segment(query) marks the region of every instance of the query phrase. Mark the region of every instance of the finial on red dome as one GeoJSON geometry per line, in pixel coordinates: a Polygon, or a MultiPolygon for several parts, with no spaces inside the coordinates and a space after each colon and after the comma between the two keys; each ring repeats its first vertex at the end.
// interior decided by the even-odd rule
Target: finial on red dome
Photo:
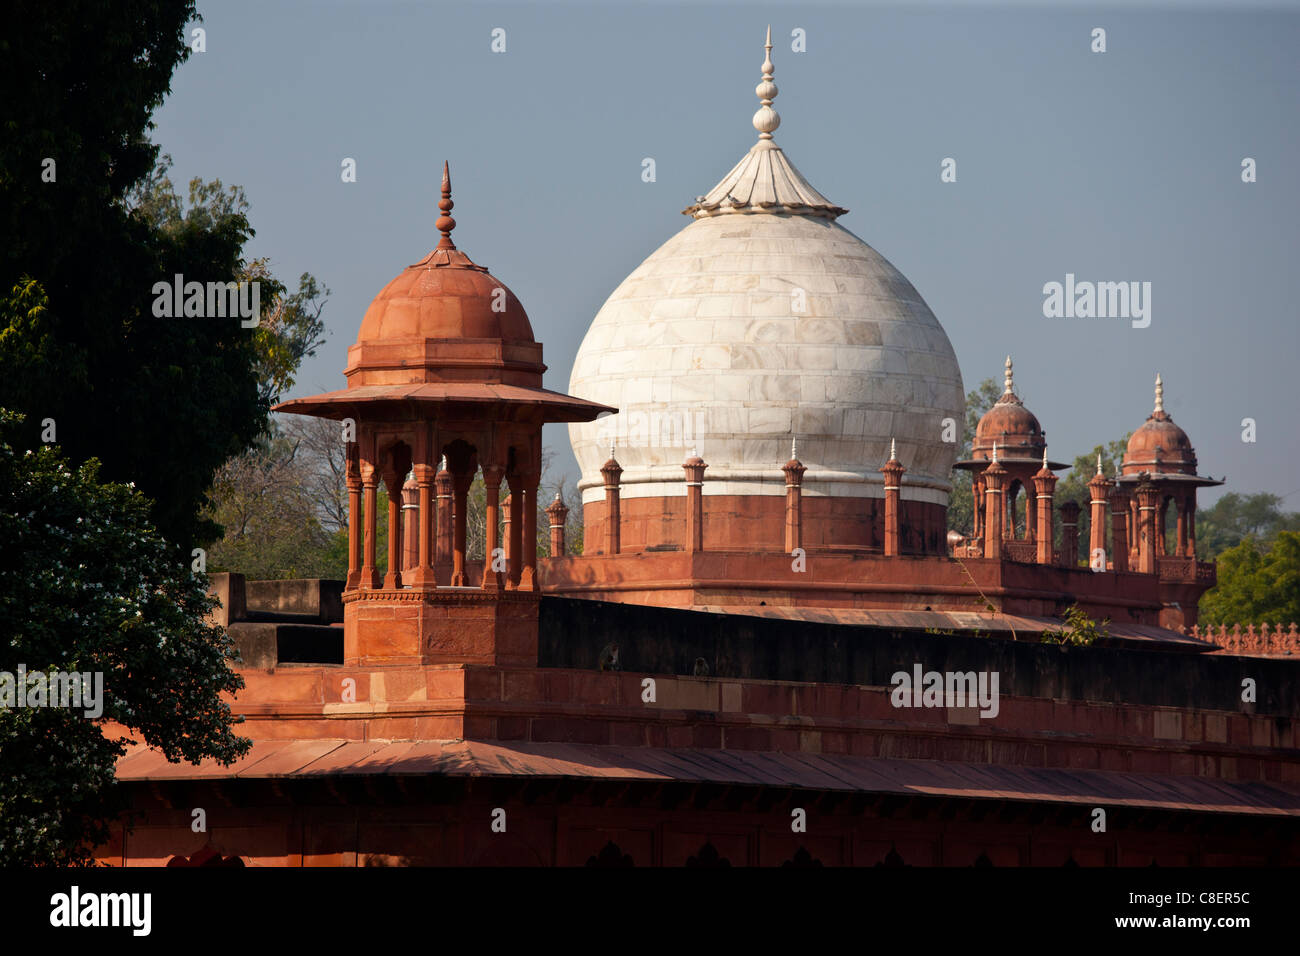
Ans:
{"type": "Polygon", "coordinates": [[[1161,375],[1157,372],[1155,386],[1155,405],[1154,412],[1159,413],[1164,411],[1163,402],[1163,384],[1161,375]]]}
{"type": "Polygon", "coordinates": [[[442,214],[435,222],[435,227],[442,233],[442,237],[437,247],[439,249],[453,250],[457,248],[449,235],[455,227],[457,222],[449,215],[454,206],[451,196],[451,188],[448,162],[444,160],[444,168],[441,186],[441,197],[438,206],[442,214]]]}

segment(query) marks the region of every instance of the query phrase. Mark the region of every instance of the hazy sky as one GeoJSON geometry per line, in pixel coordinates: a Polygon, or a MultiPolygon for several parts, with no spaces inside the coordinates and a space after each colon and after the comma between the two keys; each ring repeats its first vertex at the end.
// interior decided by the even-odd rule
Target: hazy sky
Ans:
{"type": "MultiPolygon", "coordinates": [[[[575,350],[605,298],[650,253],[690,221],[679,212],[716,183],[751,145],[764,27],[772,23],[781,126],[775,139],[818,190],[851,212],[838,221],[886,256],[911,280],[949,333],[968,391],[1014,356],[1018,392],[1043,423],[1054,459],[1067,460],[1140,425],[1151,409],[1154,373],[1164,373],[1166,408],[1192,438],[1204,473],[1229,477],[1228,491],[1274,491],[1300,510],[1297,410],[1297,229],[1300,222],[1300,17],[1295,6],[849,5],[504,4],[223,0],[199,4],[208,45],[177,72],[153,137],[174,159],[177,184],[196,176],[245,187],[257,236],[248,248],[291,286],[307,270],[330,288],[327,344],[303,368],[291,397],[342,387],[346,355],[369,301],[392,277],[432,249],[442,160],[451,160],[458,245],[518,294],[545,349],[547,387],[566,391],[575,350]],[[1146,329],[1121,319],[1043,317],[1043,286],[1069,273],[1081,280],[1151,282],[1151,323],[1146,329]],[[1094,27],[1106,29],[1107,53],[1089,52],[1094,27]],[[939,181],[944,157],[957,161],[957,183],[939,181]],[[1242,418],[1257,420],[1258,442],[1242,442],[1242,418]],[[357,160],[357,182],[340,181],[344,157],[357,160]],[[1244,157],[1256,160],[1258,182],[1241,182],[1244,157]],[[656,159],[657,182],[641,181],[644,157],[656,159]],[[790,51],[794,28],[806,30],[807,52],[790,51]],[[506,30],[506,53],[491,52],[491,32],[506,30]]],[[[546,434],[560,470],[577,475],[563,426],[546,434]]]]}

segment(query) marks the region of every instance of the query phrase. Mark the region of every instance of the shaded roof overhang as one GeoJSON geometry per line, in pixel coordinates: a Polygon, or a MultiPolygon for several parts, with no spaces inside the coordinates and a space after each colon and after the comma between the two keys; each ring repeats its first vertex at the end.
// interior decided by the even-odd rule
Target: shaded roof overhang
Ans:
{"type": "MultiPolygon", "coordinates": [[[[739,615],[844,625],[916,630],[935,629],[972,634],[976,632],[1027,635],[1064,630],[1069,624],[1064,620],[1048,617],[969,611],[802,607],[798,606],[696,605],[691,609],[708,613],[739,615]]],[[[1185,635],[1173,630],[1132,622],[1113,620],[1108,623],[1109,642],[1151,649],[1203,652],[1213,651],[1218,647],[1214,643],[1185,635]]]]}
{"type": "Polygon", "coordinates": [[[547,389],[498,383],[439,382],[395,385],[371,385],[348,388],[280,403],[272,409],[277,412],[328,418],[402,419],[419,415],[432,418],[442,410],[453,407],[467,408],[505,418],[537,418],[549,422],[588,422],[605,413],[617,413],[618,409],[547,389]]]}
{"type": "Polygon", "coordinates": [[[1079,769],[1032,767],[798,752],[689,749],[465,740],[349,741],[339,739],[255,740],[248,755],[227,768],[209,759],[198,766],[170,762],[158,751],[139,747],[118,760],[116,778],[124,782],[281,779],[322,780],[332,777],[392,776],[509,779],[556,779],[662,783],[683,782],[980,800],[1008,800],[1066,805],[1105,805],[1257,816],[1300,817],[1300,787],[1272,782],[1079,769]]]}

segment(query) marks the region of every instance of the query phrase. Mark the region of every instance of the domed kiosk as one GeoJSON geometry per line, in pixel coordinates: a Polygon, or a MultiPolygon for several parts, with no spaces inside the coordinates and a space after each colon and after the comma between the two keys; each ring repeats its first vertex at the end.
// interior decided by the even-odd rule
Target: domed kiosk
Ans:
{"type": "Polygon", "coordinates": [[[1070,467],[1064,463],[1047,461],[1045,432],[1037,419],[1015,392],[1012,359],[1007,355],[1004,368],[1004,393],[977,423],[970,458],[956,463],[954,467],[972,472],[974,526],[972,534],[974,553],[985,554],[984,540],[988,526],[987,501],[989,489],[984,474],[991,461],[998,460],[1005,476],[998,488],[1003,500],[998,504],[1006,518],[1003,528],[1004,548],[1009,555],[1027,561],[1035,561],[1038,526],[1034,480],[1044,468],[1049,473],[1070,467]],[[1016,506],[1022,491],[1025,503],[1019,511],[1016,506]],[[1023,534],[1017,538],[1017,514],[1023,534]]]}
{"type": "Polygon", "coordinates": [[[848,211],[827,199],[809,183],[771,137],[779,125],[769,32],[753,124],[759,140],[716,186],[683,211],[693,220],[646,259],[615,289],[594,319],[575,360],[569,392],[620,409],[617,416],[570,426],[586,519],[588,553],[602,549],[606,516],[604,467],[612,444],[620,467],[621,543],[624,549],[671,548],[683,544],[688,486],[683,481],[683,462],[697,455],[705,464],[703,546],[783,549],[787,450],[795,440],[802,464],[802,541],[805,549],[883,549],[884,478],[879,470],[894,441],[908,477],[901,490],[901,533],[905,553],[942,553],[954,445],[942,441],[944,419],[961,420],[964,392],[956,356],[941,325],[911,283],[884,257],[836,221],[848,211]]]}
{"type": "Polygon", "coordinates": [[[1130,564],[1140,571],[1159,574],[1165,581],[1195,580],[1197,571],[1195,528],[1196,492],[1198,488],[1220,485],[1223,481],[1197,475],[1198,460],[1189,438],[1164,408],[1164,383],[1158,373],[1155,382],[1155,401],[1153,411],[1129,439],[1115,490],[1129,510],[1127,525],[1130,564]],[[1167,514],[1171,503],[1176,510],[1176,526],[1172,547],[1168,545],[1167,514]]]}
{"type": "Polygon", "coordinates": [[[370,304],[348,357],[346,389],[281,403],[275,410],[343,421],[349,495],[349,568],[344,594],[344,662],[536,661],[536,520],[541,465],[541,430],[544,423],[589,420],[614,409],[542,388],[542,345],[535,340],[525,309],[511,291],[454,245],[450,176],[444,164],[437,247],[390,282],[370,304]],[[466,564],[467,490],[481,468],[486,492],[486,549],[482,569],[466,564]],[[417,487],[414,567],[404,566],[402,484],[411,471],[417,487]],[[388,492],[387,573],[381,578],[377,565],[377,493],[380,480],[388,492]],[[499,548],[501,481],[509,484],[512,525],[509,547],[499,548]]]}

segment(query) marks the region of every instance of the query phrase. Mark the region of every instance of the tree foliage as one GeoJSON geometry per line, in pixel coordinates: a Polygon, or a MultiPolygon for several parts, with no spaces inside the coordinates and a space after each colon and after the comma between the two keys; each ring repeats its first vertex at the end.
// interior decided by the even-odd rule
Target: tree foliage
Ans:
{"type": "MultiPolygon", "coordinates": [[[[55,447],[19,452],[7,439],[18,423],[7,413],[0,413],[0,610],[0,670],[14,675],[18,669],[102,673],[105,718],[134,730],[173,761],[212,758],[227,764],[247,751],[248,742],[232,733],[232,712],[221,696],[244,685],[229,667],[234,645],[224,630],[204,620],[215,601],[207,596],[205,576],[193,574],[152,524],[149,501],[131,486],[101,482],[95,460],[72,467],[55,447]]],[[[103,725],[75,709],[14,707],[0,709],[0,865],[85,863],[93,846],[106,840],[108,823],[116,809],[114,761],[125,752],[124,737],[103,734],[103,725]]]]}
{"type": "Polygon", "coordinates": [[[1245,495],[1229,491],[1221,496],[1212,507],[1198,511],[1196,518],[1197,550],[1203,560],[1209,560],[1251,538],[1266,547],[1281,531],[1300,531],[1300,513],[1282,511],[1283,498],[1267,492],[1245,495]]]}
{"type": "Polygon", "coordinates": [[[1042,640],[1046,643],[1053,643],[1076,646],[1090,646],[1109,637],[1109,618],[1098,623],[1077,605],[1071,605],[1064,614],[1064,627],[1056,630],[1045,630],[1042,634],[1042,640]]]}
{"type": "MultiPolygon", "coordinates": [[[[187,281],[228,282],[257,273],[260,264],[245,262],[242,249],[253,234],[242,193],[219,183],[192,183],[187,204],[172,192],[156,147],[148,141],[152,113],[168,91],[172,71],[190,55],[183,28],[195,17],[191,0],[129,0],[116,4],[16,0],[7,13],[0,49],[4,95],[0,100],[0,230],[7,239],[0,250],[0,405],[23,412],[26,420],[12,440],[35,449],[47,422],[53,422],[57,441],[72,463],[98,458],[106,480],[133,481],[153,502],[158,530],[182,548],[215,537],[218,529],[198,516],[214,471],[251,444],[265,428],[269,394],[289,380],[294,348],[312,348],[312,312],[321,291],[309,282],[285,300],[281,331],[243,329],[238,318],[161,318],[153,315],[154,285],[180,274],[187,281]]],[[[262,304],[271,310],[276,290],[268,288],[262,304]]]]}
{"type": "Polygon", "coordinates": [[[1208,625],[1259,624],[1288,624],[1300,621],[1300,532],[1279,530],[1267,547],[1252,535],[1222,552],[1217,559],[1218,584],[1202,597],[1199,605],[1201,622],[1208,625]]]}

